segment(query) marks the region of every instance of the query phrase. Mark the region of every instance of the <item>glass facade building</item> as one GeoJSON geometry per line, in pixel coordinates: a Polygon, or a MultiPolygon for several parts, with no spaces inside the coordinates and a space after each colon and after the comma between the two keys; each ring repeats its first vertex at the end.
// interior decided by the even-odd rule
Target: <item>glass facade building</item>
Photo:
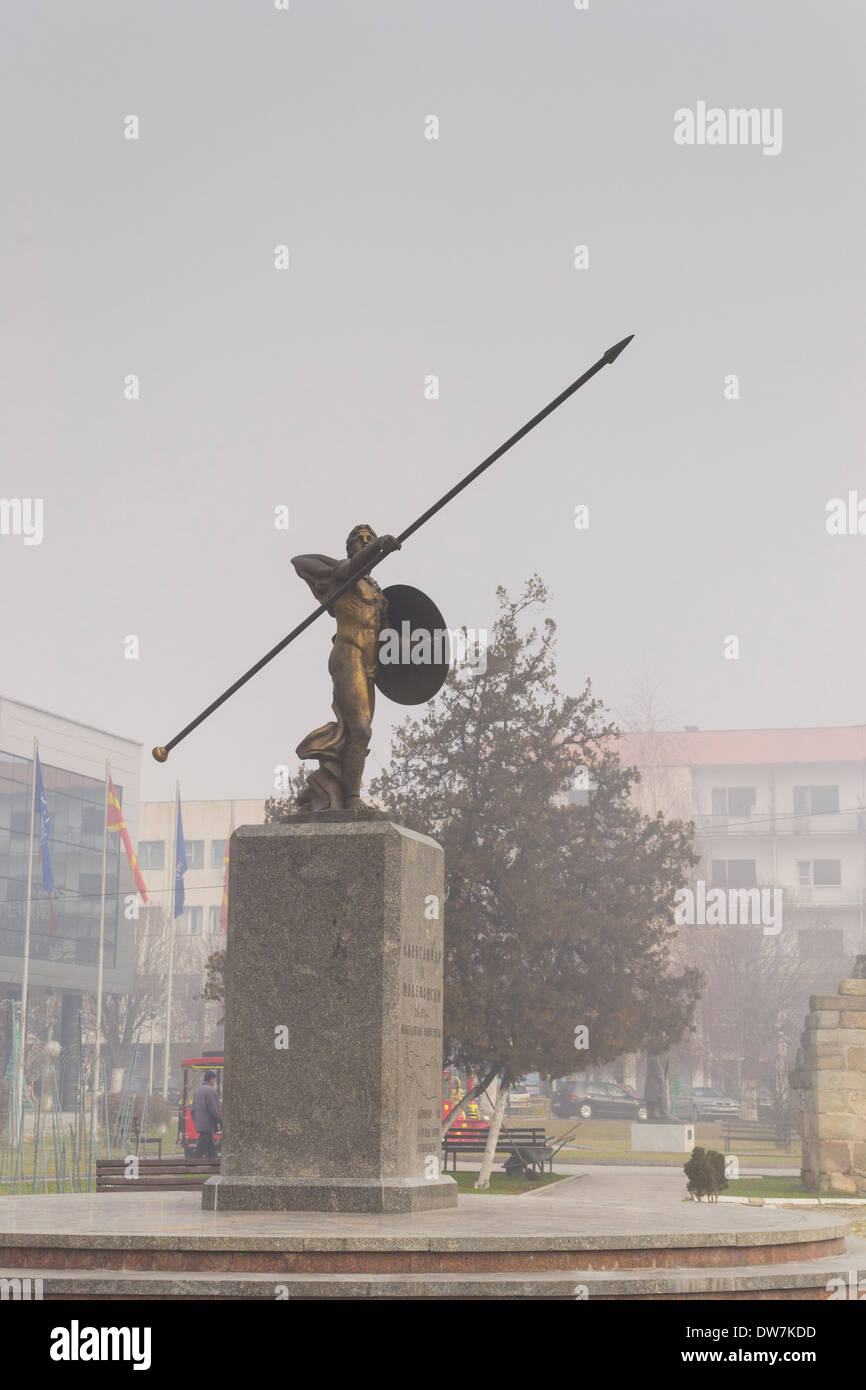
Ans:
{"type": "MultiPolygon", "coordinates": [[[[40,762],[51,826],[48,848],[56,887],[51,902],[43,889],[40,822],[37,806],[33,851],[30,959],[65,966],[93,966],[97,964],[102,886],[102,865],[105,794],[105,782],[52,766],[40,752],[40,762]]],[[[0,751],[0,957],[23,959],[34,760],[0,751]]],[[[118,933],[123,929],[124,894],[135,891],[119,834],[108,833],[104,938],[104,961],[107,972],[117,967],[118,933]]],[[[123,788],[114,780],[119,801],[123,804],[123,788]]]]}

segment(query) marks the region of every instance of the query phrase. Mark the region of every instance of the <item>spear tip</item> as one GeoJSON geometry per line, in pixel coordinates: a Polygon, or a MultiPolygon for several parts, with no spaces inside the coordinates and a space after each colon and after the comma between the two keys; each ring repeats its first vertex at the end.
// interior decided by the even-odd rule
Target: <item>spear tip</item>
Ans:
{"type": "Polygon", "coordinates": [[[634,335],[633,333],[606,351],[604,355],[604,362],[609,365],[612,364],[633,339],[634,335]]]}

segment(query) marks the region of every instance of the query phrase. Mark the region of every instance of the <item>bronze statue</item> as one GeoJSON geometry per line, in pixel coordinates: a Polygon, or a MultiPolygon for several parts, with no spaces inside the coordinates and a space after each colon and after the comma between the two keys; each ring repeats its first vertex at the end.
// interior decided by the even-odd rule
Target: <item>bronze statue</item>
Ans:
{"type": "Polygon", "coordinates": [[[361,524],[352,529],[346,541],[347,559],[342,561],[320,554],[296,556],[291,561],[297,573],[308,584],[318,602],[326,605],[338,624],[328,665],[333,684],[333,710],[337,718],[310,733],[296,748],[298,758],[319,760],[319,769],[310,775],[306,787],[298,799],[299,808],[315,812],[356,808],[362,804],[360,793],[363,770],[371,737],[380,632],[385,625],[388,602],[379,584],[369,575],[372,564],[401,546],[391,535],[379,537],[369,525],[361,524]],[[338,592],[353,577],[354,583],[338,592]]]}
{"type": "Polygon", "coordinates": [[[600,359],[428,508],[397,537],[377,537],[369,526],[356,526],[348,538],[346,562],[319,555],[297,556],[292,563],[319,599],[319,606],[170,740],[152,750],[153,759],[163,764],[175,747],[327,610],[338,620],[329,667],[333,680],[335,721],[311,733],[298,748],[298,756],[318,758],[321,768],[311,776],[299,803],[309,810],[350,809],[359,805],[361,776],[370,738],[375,685],[391,699],[404,704],[417,704],[432,698],[446,677],[449,661],[442,651],[421,665],[402,637],[406,630],[410,639],[417,622],[421,632],[448,631],[438,610],[428,597],[410,586],[395,585],[384,591],[370,578],[370,570],[406,540],[595,375],[616,360],[633,338],[632,334],[606,351],[600,359]],[[396,662],[379,654],[378,642],[386,611],[392,628],[400,634],[400,654],[396,662]]]}

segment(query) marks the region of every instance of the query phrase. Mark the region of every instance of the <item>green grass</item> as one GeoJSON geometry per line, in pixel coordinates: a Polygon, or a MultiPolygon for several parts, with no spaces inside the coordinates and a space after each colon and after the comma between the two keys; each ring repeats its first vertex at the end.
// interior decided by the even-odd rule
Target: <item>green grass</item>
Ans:
{"type": "Polygon", "coordinates": [[[805,1188],[798,1177],[771,1176],[767,1177],[753,1177],[728,1180],[728,1185],[721,1195],[729,1196],[748,1197],[782,1200],[789,1198],[808,1198],[816,1200],[820,1197],[825,1202],[832,1202],[832,1194],[818,1194],[805,1188]]]}
{"type": "MultiPolygon", "coordinates": [[[[73,1138],[67,1131],[63,1136],[65,1141],[67,1178],[58,1183],[54,1160],[55,1154],[52,1131],[46,1127],[40,1139],[41,1153],[39,1167],[39,1178],[36,1188],[37,1195],[80,1190],[69,1181],[69,1172],[75,1168],[73,1162],[73,1138]]],[[[14,1191],[19,1195],[34,1195],[33,1178],[35,1144],[32,1136],[28,1136],[23,1143],[23,1185],[15,1184],[14,1191]]],[[[12,1193],[13,1186],[10,1180],[13,1165],[5,1138],[0,1143],[0,1183],[4,1192],[12,1193]]],[[[157,1125],[148,1129],[147,1134],[163,1138],[162,1157],[175,1157],[181,1152],[174,1147],[175,1126],[169,1126],[168,1134],[159,1136],[157,1125]]],[[[81,1173],[86,1175],[89,1133],[88,1129],[81,1147],[79,1166],[81,1173]]],[[[105,1155],[105,1133],[100,1130],[98,1156],[105,1155]]],[[[149,1157],[156,1157],[156,1150],[142,1150],[149,1157]]],[[[94,1190],[92,1182],[89,1190],[94,1190]]]]}
{"type": "Polygon", "coordinates": [[[780,1199],[789,1198],[803,1198],[817,1195],[806,1191],[798,1177],[785,1176],[728,1179],[728,1183],[721,1195],[728,1196],[780,1199]]]}
{"type": "Polygon", "coordinates": [[[524,1177],[513,1178],[504,1173],[494,1171],[491,1175],[489,1188],[478,1194],[474,1185],[478,1177],[478,1170],[459,1170],[448,1173],[457,1180],[458,1192],[475,1195],[519,1195],[562,1180],[565,1175],[545,1174],[534,1181],[527,1181],[524,1177]]]}
{"type": "MultiPolygon", "coordinates": [[[[681,1154],[641,1153],[630,1148],[631,1120],[598,1120],[580,1121],[572,1141],[558,1153],[558,1160],[564,1162],[622,1162],[675,1164],[684,1162],[686,1156],[681,1154]]],[[[758,1144],[736,1144],[735,1151],[739,1158],[760,1160],[760,1166],[800,1167],[800,1144],[794,1140],[790,1154],[758,1144]]],[[[724,1153],[724,1131],[722,1122],[698,1122],[695,1126],[695,1144],[724,1153]]],[[[555,1141],[563,1136],[578,1122],[574,1119],[565,1120],[552,1117],[545,1122],[546,1131],[555,1141]]]]}

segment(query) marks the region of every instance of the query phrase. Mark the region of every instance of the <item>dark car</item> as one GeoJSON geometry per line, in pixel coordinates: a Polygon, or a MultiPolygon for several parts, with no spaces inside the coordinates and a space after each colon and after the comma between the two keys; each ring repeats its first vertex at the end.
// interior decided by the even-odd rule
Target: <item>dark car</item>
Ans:
{"type": "Polygon", "coordinates": [[[677,1117],[692,1120],[713,1120],[723,1118],[735,1118],[739,1116],[740,1105],[738,1101],[717,1088],[707,1087],[693,1087],[691,1095],[677,1098],[672,1102],[672,1111],[677,1117]]]}
{"type": "Polygon", "coordinates": [[[621,1118],[644,1121],[649,1117],[645,1102],[632,1095],[623,1087],[614,1083],[591,1082],[565,1083],[560,1084],[551,1101],[552,1112],[560,1118],[578,1117],[585,1120],[593,1118],[621,1118]]]}

